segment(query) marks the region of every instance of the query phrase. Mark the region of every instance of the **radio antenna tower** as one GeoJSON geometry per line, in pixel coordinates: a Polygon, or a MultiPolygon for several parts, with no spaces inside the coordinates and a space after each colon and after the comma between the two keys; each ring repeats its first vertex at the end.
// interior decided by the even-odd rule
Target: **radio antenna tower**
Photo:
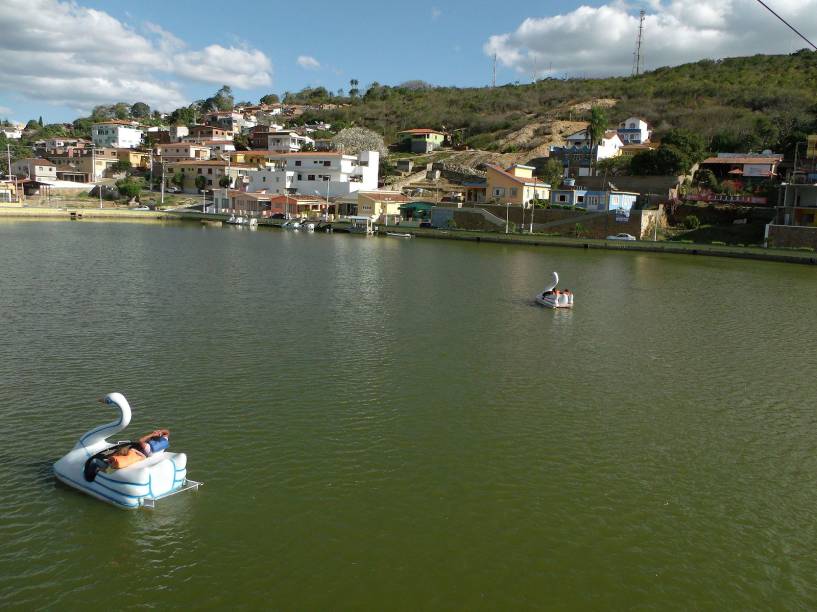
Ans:
{"type": "Polygon", "coordinates": [[[637,37],[635,50],[633,55],[634,57],[632,76],[638,76],[641,72],[643,68],[643,59],[642,52],[643,34],[645,22],[645,18],[646,14],[643,8],[640,12],[640,17],[637,37]]]}
{"type": "Polygon", "coordinates": [[[493,55],[492,82],[492,87],[495,88],[496,86],[496,71],[497,55],[495,52],[493,55]]]}

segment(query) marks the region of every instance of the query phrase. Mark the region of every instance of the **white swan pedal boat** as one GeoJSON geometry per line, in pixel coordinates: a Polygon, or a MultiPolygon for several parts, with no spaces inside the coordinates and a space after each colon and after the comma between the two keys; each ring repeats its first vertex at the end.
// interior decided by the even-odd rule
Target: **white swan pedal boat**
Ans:
{"type": "Polygon", "coordinates": [[[574,294],[569,290],[565,290],[561,291],[556,289],[559,281],[558,273],[554,271],[552,274],[550,283],[545,287],[541,293],[536,296],[536,302],[541,305],[550,308],[572,308],[574,303],[574,294]]]}
{"type": "Polygon", "coordinates": [[[123,444],[110,442],[106,439],[127,427],[131,419],[131,409],[125,397],[119,393],[111,393],[99,401],[108,406],[119,409],[120,414],[117,420],[90,430],[82,436],[72,450],[54,464],[54,475],[62,482],[87,494],[121,508],[130,509],[154,506],[156,500],[185,490],[196,489],[201,483],[187,479],[187,458],[185,454],[159,450],[144,459],[126,467],[108,472],[99,471],[88,481],[86,467],[99,454],[123,444]]]}

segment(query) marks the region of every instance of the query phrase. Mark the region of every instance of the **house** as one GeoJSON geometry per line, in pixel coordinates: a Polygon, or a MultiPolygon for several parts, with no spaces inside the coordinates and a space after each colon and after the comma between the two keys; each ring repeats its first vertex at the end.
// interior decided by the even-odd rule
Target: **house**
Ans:
{"type": "Polygon", "coordinates": [[[398,136],[403,146],[408,150],[414,153],[428,153],[441,147],[445,139],[445,133],[440,131],[424,128],[416,128],[398,132],[398,136]]]}
{"type": "Polygon", "coordinates": [[[132,169],[148,169],[150,164],[151,156],[150,152],[138,151],[131,149],[117,149],[116,153],[119,161],[129,163],[132,169]]]}
{"type": "Polygon", "coordinates": [[[643,144],[626,144],[626,143],[620,147],[619,152],[622,157],[632,157],[637,154],[643,152],[652,150],[657,149],[657,146],[649,143],[643,144]]]}
{"type": "Polygon", "coordinates": [[[378,222],[389,224],[400,218],[400,206],[408,202],[410,199],[398,191],[377,190],[375,191],[359,191],[356,195],[357,202],[356,215],[369,217],[378,222]]]}
{"type": "Polygon", "coordinates": [[[143,135],[142,130],[131,123],[127,121],[115,120],[92,124],[91,131],[92,140],[95,146],[100,147],[127,148],[133,148],[141,146],[143,135]]]}
{"type": "Polygon", "coordinates": [[[37,181],[57,181],[57,169],[56,164],[49,160],[40,158],[25,158],[12,163],[11,170],[11,174],[21,178],[28,178],[37,181]]]}
{"type": "Polygon", "coordinates": [[[17,140],[22,138],[22,130],[15,127],[5,126],[0,126],[0,134],[5,135],[7,139],[12,139],[17,140]]]}
{"type": "Polygon", "coordinates": [[[60,154],[49,155],[49,159],[57,166],[57,175],[60,180],[69,180],[77,182],[92,182],[107,174],[110,168],[119,161],[118,150],[113,148],[90,148],[75,150],[69,149],[60,154]]]}
{"type": "Polygon", "coordinates": [[[564,147],[552,146],[550,150],[550,156],[562,160],[565,169],[564,176],[590,176],[592,167],[600,160],[618,156],[623,143],[615,130],[607,130],[599,143],[594,144],[591,151],[591,139],[588,129],[586,128],[568,136],[564,147]]]}
{"type": "Polygon", "coordinates": [[[558,189],[552,189],[551,194],[550,201],[552,205],[569,206],[583,208],[585,207],[585,198],[587,193],[587,189],[572,187],[566,187],[558,189]]]}
{"type": "Polygon", "coordinates": [[[589,211],[599,212],[620,210],[629,212],[635,204],[639,195],[638,193],[613,190],[597,191],[589,190],[584,193],[584,205],[582,207],[589,211]]]}
{"type": "Polygon", "coordinates": [[[783,155],[767,152],[760,154],[720,153],[716,156],[705,159],[698,165],[702,169],[710,169],[718,179],[741,179],[758,182],[775,178],[777,174],[777,167],[783,159],[783,155]]]}
{"type": "Polygon", "coordinates": [[[534,167],[517,164],[506,169],[491,165],[487,166],[486,189],[486,198],[491,199],[501,204],[509,204],[521,206],[535,199],[540,200],[548,200],[550,193],[550,185],[536,179],[533,175],[534,167]]]}
{"type": "Polygon", "coordinates": [[[292,194],[288,195],[275,195],[270,198],[270,214],[278,213],[286,215],[287,218],[296,217],[301,217],[318,218],[323,214],[334,214],[334,209],[330,202],[320,197],[300,194],[292,194]]]}
{"type": "Polygon", "coordinates": [[[248,173],[248,191],[265,191],[269,193],[319,195],[323,197],[343,197],[359,191],[373,191],[377,189],[379,170],[379,153],[375,151],[363,151],[356,155],[347,155],[337,152],[315,152],[285,153],[244,151],[233,154],[233,159],[241,159],[255,169],[248,173]],[[262,159],[253,158],[252,153],[262,153],[262,159]],[[256,168],[263,163],[264,167],[256,168]]]}
{"type": "Polygon", "coordinates": [[[0,205],[5,204],[9,204],[17,201],[17,187],[14,180],[0,180],[0,205]]]}
{"type": "Polygon", "coordinates": [[[620,123],[617,132],[620,139],[624,144],[645,144],[650,141],[651,133],[647,122],[637,117],[631,117],[620,123]]]}
{"type": "Polygon", "coordinates": [[[183,140],[192,142],[204,140],[227,140],[232,141],[234,137],[233,131],[217,127],[206,125],[196,125],[188,128],[188,135],[182,138],[183,140]]]}
{"type": "Polygon", "coordinates": [[[203,140],[197,143],[210,149],[210,159],[222,158],[236,151],[234,142],[227,140],[203,140]]]}
{"type": "Polygon", "coordinates": [[[294,131],[288,131],[270,131],[267,136],[267,149],[272,151],[281,152],[299,152],[305,147],[309,146],[314,148],[315,141],[308,136],[301,135],[294,131]]]}
{"type": "Polygon", "coordinates": [[[231,186],[243,185],[244,178],[254,167],[243,164],[233,164],[223,160],[192,160],[173,162],[166,165],[165,182],[167,187],[175,186],[174,176],[180,173],[183,178],[182,188],[185,193],[198,193],[196,182],[197,176],[203,176],[205,180],[205,189],[209,190],[221,187],[220,183],[222,178],[226,176],[230,179],[231,186]]]}
{"type": "Polygon", "coordinates": [[[156,145],[156,154],[161,158],[160,161],[170,162],[196,160],[207,160],[211,158],[211,151],[209,147],[202,144],[185,142],[177,142],[173,143],[156,145]]]}
{"type": "Polygon", "coordinates": [[[260,217],[261,216],[270,216],[272,195],[263,193],[252,193],[231,189],[220,188],[213,190],[213,204],[212,209],[208,209],[208,212],[236,214],[236,215],[260,217]]]}

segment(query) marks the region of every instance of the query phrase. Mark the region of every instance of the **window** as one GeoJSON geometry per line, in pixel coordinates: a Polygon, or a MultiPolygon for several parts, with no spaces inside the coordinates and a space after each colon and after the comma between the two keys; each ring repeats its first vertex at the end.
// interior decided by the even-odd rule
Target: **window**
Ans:
{"type": "Polygon", "coordinates": [[[510,189],[510,194],[513,198],[514,197],[518,195],[518,189],[514,187],[510,189]]]}
{"type": "Polygon", "coordinates": [[[562,194],[558,196],[558,201],[561,202],[566,202],[567,200],[567,199],[566,195],[562,194]]]}
{"type": "Polygon", "coordinates": [[[315,175],[311,174],[307,176],[309,181],[314,181],[315,179],[315,175]]]}
{"type": "Polygon", "coordinates": [[[213,184],[213,183],[212,179],[208,179],[207,181],[207,185],[212,186],[213,184]]]}
{"type": "Polygon", "coordinates": [[[263,178],[262,176],[262,181],[265,182],[266,182],[267,178],[265,175],[263,178]]]}
{"type": "Polygon", "coordinates": [[[198,174],[202,174],[202,169],[200,168],[198,168],[197,171],[198,174]]]}
{"type": "Polygon", "coordinates": [[[302,174],[298,173],[297,176],[297,180],[302,180],[302,174]]]}
{"type": "Polygon", "coordinates": [[[577,202],[579,203],[583,203],[585,198],[584,196],[580,195],[577,198],[577,202]]]}
{"type": "Polygon", "coordinates": [[[208,168],[207,171],[208,174],[211,175],[212,175],[212,168],[208,168]]]}
{"type": "Polygon", "coordinates": [[[300,160],[296,160],[295,162],[295,166],[300,166],[302,165],[302,161],[300,160]]]}
{"type": "Polygon", "coordinates": [[[324,161],[323,164],[325,167],[329,167],[331,165],[331,161],[324,161]]]}

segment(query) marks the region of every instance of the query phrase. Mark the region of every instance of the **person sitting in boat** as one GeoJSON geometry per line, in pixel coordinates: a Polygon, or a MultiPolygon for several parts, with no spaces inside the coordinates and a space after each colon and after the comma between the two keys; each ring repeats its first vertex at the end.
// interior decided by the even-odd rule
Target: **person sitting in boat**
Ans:
{"type": "Polygon", "coordinates": [[[166,429],[157,429],[150,433],[140,437],[134,445],[135,449],[140,452],[146,457],[148,457],[157,451],[166,449],[169,445],[169,438],[170,432],[166,429]]]}
{"type": "Polygon", "coordinates": [[[135,442],[125,445],[120,448],[108,458],[108,464],[115,469],[121,469],[145,459],[154,453],[167,448],[169,444],[168,438],[170,432],[166,429],[158,429],[141,437],[135,442]]]}

